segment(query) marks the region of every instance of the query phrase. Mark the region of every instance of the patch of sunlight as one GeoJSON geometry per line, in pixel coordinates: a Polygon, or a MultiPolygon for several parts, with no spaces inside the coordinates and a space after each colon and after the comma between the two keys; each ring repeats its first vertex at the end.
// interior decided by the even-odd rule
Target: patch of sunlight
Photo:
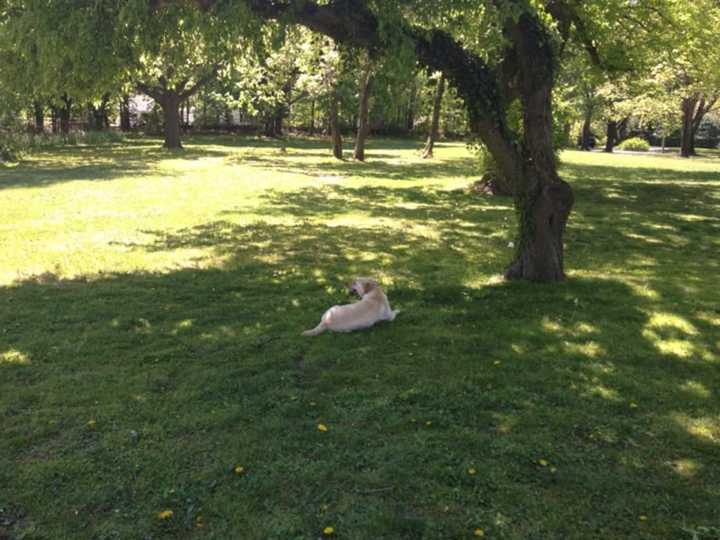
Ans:
{"type": "Polygon", "coordinates": [[[700,439],[718,444],[720,444],[720,416],[714,418],[707,416],[696,418],[691,418],[683,414],[675,414],[674,421],[692,435],[700,439]]]}
{"type": "Polygon", "coordinates": [[[613,364],[606,364],[595,362],[589,367],[593,372],[604,375],[615,373],[616,370],[613,364]]]}
{"type": "Polygon", "coordinates": [[[511,348],[515,353],[520,354],[526,354],[527,350],[525,346],[517,344],[513,344],[512,343],[511,348]]]}
{"type": "Polygon", "coordinates": [[[518,423],[517,417],[507,414],[500,413],[496,413],[492,415],[496,422],[496,431],[501,434],[509,434],[515,427],[518,423]]]}
{"type": "Polygon", "coordinates": [[[171,332],[172,335],[176,335],[182,330],[190,328],[193,326],[193,319],[185,319],[180,321],[175,324],[175,327],[171,332]]]}
{"type": "Polygon", "coordinates": [[[688,358],[692,356],[695,351],[693,344],[685,340],[677,339],[665,339],[655,332],[648,329],[642,330],[642,335],[652,343],[658,351],[664,354],[676,356],[680,358],[688,358]]]}
{"type": "Polygon", "coordinates": [[[698,319],[714,326],[720,326],[720,315],[708,312],[699,312],[694,315],[698,319]]]}
{"type": "Polygon", "coordinates": [[[541,324],[544,330],[551,332],[559,333],[563,331],[563,327],[558,323],[549,319],[546,317],[544,317],[541,324]]]}
{"type": "Polygon", "coordinates": [[[575,325],[574,331],[578,333],[596,333],[599,331],[597,327],[588,323],[580,322],[575,325]]]}
{"type": "Polygon", "coordinates": [[[714,219],[707,216],[700,215],[694,214],[690,214],[672,213],[671,215],[676,218],[688,222],[693,222],[714,221],[714,219]]]}
{"type": "Polygon", "coordinates": [[[606,400],[618,402],[622,400],[618,392],[615,390],[601,384],[597,383],[589,389],[589,394],[599,396],[606,400]]]}
{"type": "Polygon", "coordinates": [[[580,343],[564,342],[565,350],[570,353],[579,354],[592,358],[596,358],[605,355],[606,353],[605,349],[600,345],[592,340],[584,343],[580,343]]]}
{"type": "Polygon", "coordinates": [[[703,466],[693,459],[685,458],[687,459],[678,459],[668,462],[667,465],[676,473],[684,477],[689,478],[696,476],[703,466]]]}
{"type": "Polygon", "coordinates": [[[705,385],[697,381],[689,380],[681,385],[681,389],[698,397],[707,398],[711,398],[711,393],[705,385]]]}
{"type": "Polygon", "coordinates": [[[665,243],[661,240],[653,237],[642,235],[635,233],[624,233],[625,237],[633,239],[638,240],[651,244],[662,244],[665,243]]]}
{"type": "Polygon", "coordinates": [[[637,283],[631,280],[625,280],[624,282],[627,286],[631,288],[634,294],[638,296],[650,299],[656,300],[660,298],[660,294],[655,290],[651,288],[645,283],[637,283]]]}
{"type": "Polygon", "coordinates": [[[15,349],[10,349],[0,354],[0,364],[5,363],[9,364],[13,364],[26,365],[31,363],[29,358],[27,354],[21,352],[15,349]]]}
{"type": "Polygon", "coordinates": [[[661,329],[665,329],[669,328],[678,330],[686,334],[693,336],[698,335],[698,330],[687,320],[677,315],[667,312],[653,312],[648,323],[646,324],[646,328],[661,329]]]}

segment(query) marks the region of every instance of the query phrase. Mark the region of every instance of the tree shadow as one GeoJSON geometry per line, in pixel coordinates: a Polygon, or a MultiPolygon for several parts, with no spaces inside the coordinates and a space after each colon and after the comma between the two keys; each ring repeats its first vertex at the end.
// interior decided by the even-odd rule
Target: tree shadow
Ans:
{"type": "MultiPolygon", "coordinates": [[[[144,514],[165,501],[152,485],[173,486],[224,520],[230,533],[238,510],[258,499],[298,517],[299,531],[317,530],[315,508],[321,488],[351,508],[363,507],[364,491],[391,484],[392,496],[375,498],[359,530],[372,536],[385,518],[399,528],[409,511],[425,526],[452,527],[458,516],[433,512],[433,500],[485,501],[481,515],[512,514],[516,536],[531,524],[537,534],[571,534],[578,520],[604,536],[627,537],[636,531],[637,514],[652,514],[651,535],[676,536],[683,521],[703,524],[716,515],[718,445],[710,426],[718,411],[717,326],[699,317],[691,304],[680,304],[658,319],[656,302],[619,280],[578,278],[552,287],[509,282],[473,288],[464,284],[470,269],[481,262],[467,249],[454,250],[442,233],[437,239],[393,228],[328,226],[308,221],[293,225],[219,221],[170,233],[159,231],[139,250],[211,249],[222,265],[213,269],[184,269],[168,273],[94,276],[84,280],[61,280],[48,275],[0,289],[0,304],[15,307],[0,314],[4,345],[1,367],[6,443],[2,453],[16,467],[4,467],[3,483],[17,489],[10,502],[27,510],[26,521],[38,523],[79,508],[94,519],[69,523],[68,534],[113,525],[155,530],[144,514]],[[396,321],[363,332],[300,338],[328,305],[345,301],[341,284],[359,274],[380,276],[394,305],[403,311],[396,321]],[[240,493],[217,467],[240,459],[253,465],[254,474],[240,493]],[[322,417],[339,435],[327,448],[306,433],[322,417]],[[479,485],[469,484],[464,471],[469,461],[488,476],[479,485]],[[142,432],[144,444],[134,451],[121,437],[130,429],[142,432]],[[54,505],[34,506],[30,499],[38,493],[53,493],[54,505]],[[88,416],[108,427],[87,435],[88,416]],[[683,341],[687,355],[662,345],[667,341],[683,341]],[[133,473],[139,464],[152,472],[146,482],[133,473]],[[36,469],[31,487],[16,487],[36,469]],[[557,473],[537,464],[540,458],[550,460],[557,473]],[[432,423],[433,429],[413,424],[413,418],[432,423]],[[86,466],[71,469],[65,456],[86,466]],[[312,465],[331,462],[333,471],[312,465]],[[112,513],[119,504],[127,517],[112,513]],[[542,500],[554,501],[549,514],[542,500]],[[74,481],[60,481],[71,470],[74,481]],[[291,485],[283,476],[294,470],[291,485]]],[[[455,194],[415,194],[419,201],[451,202],[455,194]]],[[[288,212],[306,203],[298,197],[286,203],[288,212]]]]}

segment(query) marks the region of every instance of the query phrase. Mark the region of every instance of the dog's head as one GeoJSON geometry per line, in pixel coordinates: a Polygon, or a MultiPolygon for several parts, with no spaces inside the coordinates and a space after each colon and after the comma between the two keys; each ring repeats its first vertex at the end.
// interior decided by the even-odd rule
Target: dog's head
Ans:
{"type": "Polygon", "coordinates": [[[379,283],[371,278],[357,278],[356,280],[347,286],[350,293],[355,293],[361,297],[369,293],[373,290],[379,288],[379,283]]]}

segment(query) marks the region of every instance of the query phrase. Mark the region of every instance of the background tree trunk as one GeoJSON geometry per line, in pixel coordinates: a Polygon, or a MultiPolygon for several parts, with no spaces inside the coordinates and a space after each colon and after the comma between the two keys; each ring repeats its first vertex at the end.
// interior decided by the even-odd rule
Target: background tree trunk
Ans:
{"type": "Polygon", "coordinates": [[[422,159],[432,158],[434,145],[439,136],[439,123],[443,98],[445,87],[445,77],[443,73],[437,82],[437,84],[434,95],[433,109],[430,129],[427,141],[422,154],[422,159]]]}
{"type": "Polygon", "coordinates": [[[368,61],[366,68],[362,74],[360,82],[360,92],[357,133],[354,151],[354,159],[360,161],[365,161],[365,146],[367,137],[369,133],[369,99],[371,82],[372,64],[368,61]]]}
{"type": "Polygon", "coordinates": [[[60,130],[63,135],[68,135],[70,131],[71,112],[72,104],[72,99],[67,96],[68,95],[63,95],[61,98],[64,106],[59,109],[60,123],[60,130]]]}
{"type": "Polygon", "coordinates": [[[690,158],[693,154],[694,147],[693,140],[693,118],[698,98],[697,95],[683,98],[681,107],[683,122],[682,120],[681,143],[681,157],[690,158]]]}
{"type": "Polygon", "coordinates": [[[607,120],[606,137],[606,142],[604,152],[612,153],[618,138],[618,122],[615,120],[607,120]]]}
{"type": "Polygon", "coordinates": [[[42,134],[44,131],[44,107],[41,101],[33,101],[34,127],[36,134],[42,134]]]}
{"type": "Polygon", "coordinates": [[[587,109],[585,112],[584,119],[581,136],[580,149],[584,151],[590,151],[592,148],[592,133],[591,129],[592,111],[587,109]]]}
{"type": "Polygon", "coordinates": [[[130,100],[128,95],[123,95],[121,100],[120,107],[120,127],[121,131],[126,132],[130,131],[131,127],[130,108],[130,100]]]}
{"type": "Polygon", "coordinates": [[[329,125],[333,148],[333,154],[335,158],[342,160],[343,158],[342,138],[339,125],[338,100],[337,88],[334,87],[329,97],[329,125]]]}
{"type": "Polygon", "coordinates": [[[315,132],[315,111],[316,101],[314,98],[311,100],[310,109],[310,113],[309,136],[313,136],[315,132]]]}
{"type": "Polygon", "coordinates": [[[176,92],[166,91],[158,101],[162,108],[164,123],[163,127],[164,133],[164,147],[168,149],[182,149],[180,126],[179,105],[181,100],[180,95],[176,92]]]}

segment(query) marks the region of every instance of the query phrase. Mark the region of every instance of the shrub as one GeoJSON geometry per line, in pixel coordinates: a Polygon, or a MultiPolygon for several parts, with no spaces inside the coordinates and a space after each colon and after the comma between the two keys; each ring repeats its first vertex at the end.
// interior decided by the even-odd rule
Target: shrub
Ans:
{"type": "Polygon", "coordinates": [[[637,137],[633,137],[622,142],[618,147],[619,150],[630,151],[646,152],[650,150],[650,144],[645,140],[641,138],[637,137]]]}

